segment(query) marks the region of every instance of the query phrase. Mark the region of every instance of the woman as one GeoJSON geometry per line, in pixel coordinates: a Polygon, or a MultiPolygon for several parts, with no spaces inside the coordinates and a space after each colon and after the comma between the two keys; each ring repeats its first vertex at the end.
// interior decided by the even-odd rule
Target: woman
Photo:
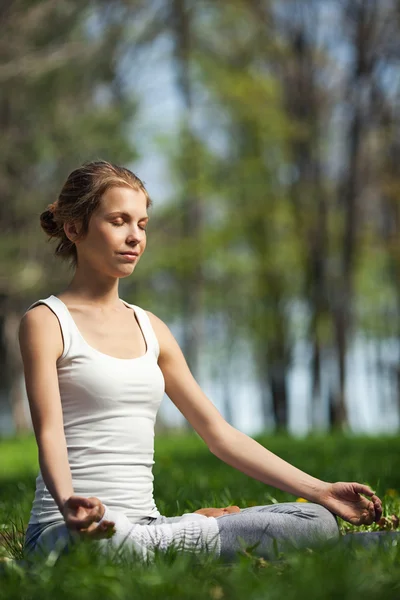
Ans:
{"type": "Polygon", "coordinates": [[[294,467],[227,423],[195,381],[176,341],[167,326],[155,315],[118,297],[119,280],[131,275],[145,250],[150,198],[142,182],[130,170],[102,161],[85,164],[70,174],[57,201],[41,214],[41,226],[50,237],[59,240],[55,253],[73,264],[74,275],[66,290],[58,296],[52,295],[31,305],[21,319],[19,337],[32,420],[38,447],[40,468],[26,539],[27,552],[45,555],[58,546],[67,551],[70,544],[84,537],[96,540],[100,548],[129,548],[143,558],[152,557],[156,548],[163,550],[173,545],[184,551],[205,551],[231,559],[241,547],[240,536],[248,546],[258,543],[257,553],[268,558],[272,556],[275,538],[278,549],[309,546],[339,538],[336,515],[356,525],[369,524],[379,520],[382,512],[381,501],[368,486],[357,483],[329,483],[311,476],[294,467]],[[164,390],[217,457],[251,477],[308,500],[306,504],[292,502],[241,509],[237,507],[207,508],[175,517],[160,515],[153,498],[153,457],[154,421],[164,390]]]}

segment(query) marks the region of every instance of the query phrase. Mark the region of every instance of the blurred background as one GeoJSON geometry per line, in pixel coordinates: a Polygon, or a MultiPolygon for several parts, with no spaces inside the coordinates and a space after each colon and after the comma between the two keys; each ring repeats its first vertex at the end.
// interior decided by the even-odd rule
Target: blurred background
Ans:
{"type": "MultiPolygon", "coordinates": [[[[16,0],[0,3],[0,225],[0,437],[31,429],[17,334],[20,318],[32,302],[63,291],[73,274],[53,253],[55,244],[48,243],[39,223],[39,214],[54,200],[71,170],[88,160],[103,159],[129,167],[144,181],[153,200],[146,253],[131,277],[120,281],[120,297],[155,313],[169,325],[179,342],[198,383],[228,421],[247,434],[283,430],[301,436],[313,430],[342,430],[374,434],[398,431],[400,406],[400,4],[394,0],[232,0],[225,2],[198,0],[16,0]]],[[[170,400],[165,397],[157,419],[157,428],[190,427],[170,400]]]]}

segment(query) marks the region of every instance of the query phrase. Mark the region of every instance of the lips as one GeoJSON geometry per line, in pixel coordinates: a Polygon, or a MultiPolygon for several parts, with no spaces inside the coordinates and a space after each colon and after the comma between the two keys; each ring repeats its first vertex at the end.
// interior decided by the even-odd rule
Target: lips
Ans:
{"type": "Polygon", "coordinates": [[[139,256],[139,253],[129,252],[121,252],[120,254],[124,255],[133,256],[139,256]]]}

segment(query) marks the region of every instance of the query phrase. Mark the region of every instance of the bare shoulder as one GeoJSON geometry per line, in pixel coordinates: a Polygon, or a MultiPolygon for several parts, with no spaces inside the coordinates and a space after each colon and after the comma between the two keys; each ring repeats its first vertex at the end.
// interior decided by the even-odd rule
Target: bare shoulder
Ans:
{"type": "Polygon", "coordinates": [[[151,312],[146,310],[146,314],[148,315],[149,319],[159,343],[160,349],[160,358],[162,358],[172,351],[177,351],[178,345],[172,333],[169,328],[164,321],[151,312]]]}
{"type": "Polygon", "coordinates": [[[63,341],[59,323],[56,316],[47,305],[39,304],[26,312],[21,319],[18,333],[21,352],[23,354],[28,351],[31,353],[44,351],[49,358],[54,358],[55,361],[63,354],[63,341]]]}
{"type": "Polygon", "coordinates": [[[54,327],[58,322],[56,315],[51,311],[47,305],[43,304],[39,304],[26,312],[21,319],[20,326],[20,330],[28,332],[33,329],[43,327],[54,327]]]}
{"type": "Polygon", "coordinates": [[[63,433],[63,419],[56,361],[63,353],[63,344],[61,330],[56,316],[47,305],[40,304],[27,311],[21,319],[19,329],[19,337],[20,349],[24,367],[25,385],[31,413],[32,421],[37,441],[41,444],[45,433],[50,433],[61,440],[63,433]]]}
{"type": "Polygon", "coordinates": [[[169,329],[165,323],[158,317],[153,313],[147,310],[145,311],[148,316],[150,320],[151,323],[157,334],[159,330],[161,334],[164,330],[164,332],[168,330],[169,332],[169,329]]]}

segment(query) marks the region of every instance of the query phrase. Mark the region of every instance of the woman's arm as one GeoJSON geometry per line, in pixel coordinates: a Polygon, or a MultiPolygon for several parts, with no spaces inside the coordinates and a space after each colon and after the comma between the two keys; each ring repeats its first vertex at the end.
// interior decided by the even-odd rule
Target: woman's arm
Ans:
{"type": "Polygon", "coordinates": [[[56,365],[57,358],[62,354],[63,348],[62,338],[56,317],[52,315],[47,307],[40,305],[29,311],[22,317],[19,330],[19,344],[24,367],[25,382],[33,426],[38,447],[39,464],[44,481],[56,503],[61,513],[65,502],[73,493],[72,479],[68,459],[67,450],[63,426],[63,420],[56,365]]]}
{"type": "Polygon", "coordinates": [[[25,382],[33,426],[38,447],[38,455],[40,468],[44,482],[69,527],[78,528],[86,527],[103,516],[98,511],[87,499],[74,496],[73,486],[63,425],[63,418],[57,373],[56,362],[63,351],[62,336],[57,319],[46,306],[38,305],[27,312],[21,319],[19,330],[19,344],[24,367],[25,382]],[[85,506],[90,510],[83,510],[85,506]]]}
{"type": "Polygon", "coordinates": [[[178,344],[167,326],[154,315],[148,313],[160,344],[159,365],[163,373],[166,386],[166,393],[203,439],[212,453],[223,461],[244,473],[267,484],[313,501],[328,484],[297,469],[262,446],[253,439],[228,424],[213,404],[203,392],[192,375],[178,344]]]}
{"type": "MultiPolygon", "coordinates": [[[[343,493],[338,489],[338,485],[326,482],[309,475],[280,458],[251,438],[228,424],[213,404],[202,391],[190,371],[178,344],[167,326],[152,313],[148,314],[160,345],[159,365],[163,373],[166,386],[166,393],[206,443],[212,453],[223,461],[253,478],[282,490],[315,502],[329,504],[333,485],[336,495],[343,493]]],[[[360,484],[352,484],[358,487],[349,503],[359,500],[358,492],[373,495],[372,490],[360,484]]],[[[378,517],[380,510],[380,500],[374,495],[372,506],[376,512],[373,517],[378,517]]],[[[366,500],[360,504],[360,510],[371,510],[371,503],[366,500]]],[[[342,511],[340,516],[348,514],[342,511]]],[[[338,505],[335,499],[334,506],[338,505]]]]}

